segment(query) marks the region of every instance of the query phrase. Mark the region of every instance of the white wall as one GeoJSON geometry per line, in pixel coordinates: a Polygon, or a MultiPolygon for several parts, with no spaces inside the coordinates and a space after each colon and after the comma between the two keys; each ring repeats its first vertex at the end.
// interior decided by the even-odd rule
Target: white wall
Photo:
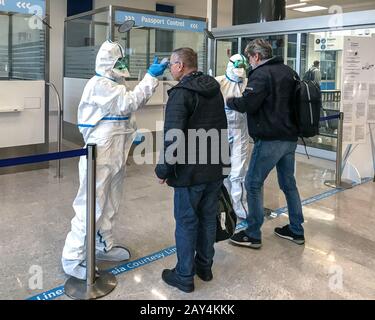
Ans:
{"type": "Polygon", "coordinates": [[[13,80],[7,81],[1,81],[0,92],[0,148],[30,145],[37,144],[41,144],[45,142],[45,81],[21,81],[13,80]]]}
{"type": "MultiPolygon", "coordinates": [[[[50,82],[55,85],[62,100],[63,94],[63,62],[64,58],[63,54],[64,44],[64,20],[67,14],[67,0],[50,0],[50,24],[52,28],[50,31],[50,82]]],[[[55,111],[50,116],[49,141],[53,142],[57,141],[57,114],[56,116],[57,107],[56,94],[50,89],[49,104],[50,112],[55,111]]]]}

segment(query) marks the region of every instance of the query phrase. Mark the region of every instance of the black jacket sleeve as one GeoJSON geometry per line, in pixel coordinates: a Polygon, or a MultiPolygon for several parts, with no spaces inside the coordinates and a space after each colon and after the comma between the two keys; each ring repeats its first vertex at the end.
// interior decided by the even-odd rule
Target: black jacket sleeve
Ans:
{"type": "Polygon", "coordinates": [[[227,108],[243,113],[253,114],[256,113],[263,103],[268,94],[267,89],[267,81],[266,77],[265,77],[260,74],[258,75],[254,74],[250,76],[248,84],[244,92],[242,97],[236,98],[229,98],[227,101],[227,108]]]}
{"type": "Polygon", "coordinates": [[[177,144],[172,146],[174,150],[178,150],[178,142],[185,138],[175,135],[186,131],[189,118],[191,114],[191,98],[189,93],[184,89],[180,88],[171,91],[167,104],[165,113],[164,134],[164,148],[161,152],[159,161],[155,169],[155,172],[158,178],[165,180],[172,175],[175,175],[174,170],[175,164],[168,163],[168,147],[177,142],[177,144]]]}

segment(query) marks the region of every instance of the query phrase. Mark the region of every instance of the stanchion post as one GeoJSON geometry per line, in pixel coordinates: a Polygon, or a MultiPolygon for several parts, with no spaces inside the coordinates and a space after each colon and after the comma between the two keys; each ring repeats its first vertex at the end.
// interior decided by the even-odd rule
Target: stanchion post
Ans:
{"type": "MultiPolygon", "coordinates": [[[[57,101],[57,105],[58,109],[57,110],[58,114],[57,119],[58,117],[57,124],[57,152],[61,152],[62,146],[62,124],[63,120],[62,118],[63,112],[62,108],[61,99],[57,89],[53,83],[47,81],[46,85],[52,88],[55,93],[57,101]]],[[[59,158],[57,161],[56,172],[56,176],[54,177],[59,179],[62,178],[61,169],[61,161],[59,158]]]]}
{"type": "Polygon", "coordinates": [[[343,131],[344,117],[344,113],[340,111],[338,121],[338,134],[337,138],[336,157],[336,167],[335,180],[325,181],[324,184],[330,187],[336,188],[349,189],[353,187],[353,183],[348,181],[342,181],[342,161],[343,131]]]}
{"type": "Polygon", "coordinates": [[[97,274],[96,269],[96,144],[87,144],[87,163],[86,216],[86,281],[72,277],[67,280],[64,288],[67,295],[74,299],[87,300],[96,299],[107,295],[116,287],[117,283],[115,276],[112,273],[104,272],[97,274]]]}
{"type": "Polygon", "coordinates": [[[87,198],[86,215],[87,219],[86,230],[87,239],[86,243],[87,261],[87,285],[92,286],[95,282],[95,246],[96,224],[96,158],[96,145],[89,144],[87,147],[88,151],[87,164],[87,198]]]}
{"type": "Polygon", "coordinates": [[[342,166],[342,151],[343,133],[343,129],[344,113],[340,111],[338,122],[338,132],[337,143],[336,164],[336,172],[335,181],[336,187],[340,187],[341,186],[342,166]]]}

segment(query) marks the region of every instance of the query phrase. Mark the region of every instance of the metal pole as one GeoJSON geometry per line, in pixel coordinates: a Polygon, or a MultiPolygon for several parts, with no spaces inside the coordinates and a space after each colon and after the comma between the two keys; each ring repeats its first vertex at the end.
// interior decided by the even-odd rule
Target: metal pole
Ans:
{"type": "Polygon", "coordinates": [[[96,240],[96,169],[96,144],[88,144],[87,147],[88,152],[87,161],[87,173],[86,220],[86,281],[72,277],[67,280],[64,289],[66,294],[73,299],[89,300],[99,298],[107,295],[118,285],[115,276],[111,273],[105,272],[101,272],[97,276],[96,271],[96,240]]]}
{"type": "Polygon", "coordinates": [[[342,112],[341,111],[339,115],[338,126],[337,148],[336,157],[336,174],[335,181],[336,187],[340,187],[341,186],[342,166],[342,147],[343,131],[343,127],[344,113],[342,112]]]}
{"type": "Polygon", "coordinates": [[[325,181],[324,184],[330,187],[334,188],[349,189],[353,187],[353,182],[351,181],[343,181],[342,178],[342,172],[343,168],[342,166],[343,158],[342,153],[343,147],[342,149],[343,143],[343,133],[344,113],[340,111],[338,122],[337,146],[336,159],[336,165],[335,180],[333,180],[325,181]]]}
{"type": "MultiPolygon", "coordinates": [[[[57,151],[61,153],[62,145],[62,114],[63,114],[61,101],[60,96],[57,89],[53,83],[47,82],[46,84],[52,88],[56,94],[58,110],[58,118],[57,145],[57,151]]],[[[57,160],[56,173],[56,178],[62,178],[61,171],[61,159],[57,160]]]]}
{"type": "Polygon", "coordinates": [[[372,129],[372,125],[371,123],[367,124],[369,125],[370,138],[371,142],[372,155],[373,161],[374,177],[373,182],[375,182],[375,146],[373,133],[372,129]]]}
{"type": "MultiPolygon", "coordinates": [[[[208,31],[212,31],[212,29],[217,27],[218,5],[218,0],[207,0],[207,13],[208,31]]],[[[214,75],[214,71],[215,65],[214,67],[215,51],[215,40],[207,38],[207,72],[208,74],[211,69],[214,75]]]]}
{"type": "Polygon", "coordinates": [[[87,147],[88,151],[87,164],[87,195],[86,218],[87,223],[86,226],[86,237],[87,271],[87,287],[92,286],[95,282],[95,246],[96,224],[96,155],[96,145],[89,144],[87,147]]]}
{"type": "Polygon", "coordinates": [[[301,62],[302,44],[302,34],[298,32],[297,37],[296,55],[296,70],[297,74],[301,75],[301,62]]]}

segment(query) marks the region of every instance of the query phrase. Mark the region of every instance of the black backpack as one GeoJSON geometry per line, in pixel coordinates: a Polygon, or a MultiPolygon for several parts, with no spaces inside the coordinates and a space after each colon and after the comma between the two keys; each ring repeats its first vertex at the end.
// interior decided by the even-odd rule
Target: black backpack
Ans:
{"type": "Polygon", "coordinates": [[[219,211],[217,215],[216,242],[222,241],[230,238],[234,233],[236,229],[237,217],[233,208],[231,200],[227,190],[224,185],[222,185],[219,200],[219,211]]]}
{"type": "Polygon", "coordinates": [[[295,73],[295,77],[296,85],[294,95],[295,100],[294,103],[295,107],[296,119],[300,137],[305,138],[313,137],[319,134],[319,127],[320,113],[322,106],[321,90],[318,84],[314,81],[300,80],[299,76],[295,73]]]}
{"type": "Polygon", "coordinates": [[[315,69],[314,68],[310,68],[305,74],[303,78],[304,81],[313,81],[315,79],[314,72],[315,69]]]}

